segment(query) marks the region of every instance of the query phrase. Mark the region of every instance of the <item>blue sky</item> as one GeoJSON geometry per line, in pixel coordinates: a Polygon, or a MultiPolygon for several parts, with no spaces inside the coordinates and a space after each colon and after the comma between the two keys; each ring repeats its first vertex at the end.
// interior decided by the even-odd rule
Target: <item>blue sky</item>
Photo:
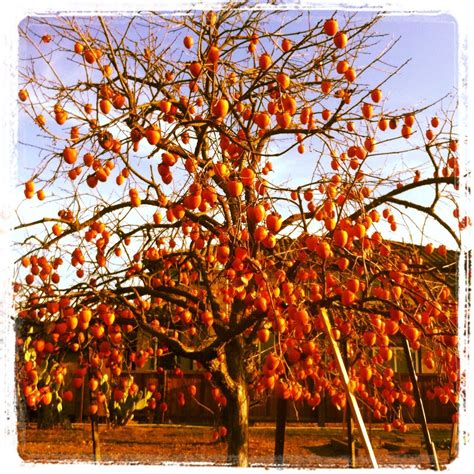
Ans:
{"type": "MultiPolygon", "coordinates": [[[[385,58],[388,67],[374,70],[364,75],[363,81],[373,85],[384,78],[395,67],[410,59],[410,61],[399,73],[383,86],[384,96],[388,99],[390,110],[410,111],[414,108],[425,106],[453,92],[457,88],[458,74],[458,31],[455,19],[448,15],[386,15],[374,28],[377,32],[387,35],[374,50],[380,50],[392,41],[400,38],[398,42],[385,58]]],[[[26,171],[35,160],[34,156],[38,153],[32,148],[19,146],[18,173],[19,181],[23,182],[30,177],[30,171],[26,171]]],[[[20,113],[20,139],[30,142],[39,129],[20,113]]],[[[298,167],[276,170],[283,177],[291,174],[292,178],[307,178],[308,172],[300,162],[298,167]]],[[[314,12],[316,17],[326,18],[331,15],[332,11],[314,12]]],[[[426,117],[419,117],[420,123],[427,123],[433,112],[429,111],[426,117]]],[[[371,17],[373,12],[359,12],[358,18],[371,17]]],[[[452,100],[448,99],[443,102],[443,106],[452,109],[452,100]]],[[[341,20],[349,13],[339,9],[338,16],[341,20]]],[[[24,194],[20,186],[17,195],[20,200],[24,194]]],[[[30,200],[28,206],[22,205],[23,210],[30,206],[30,200]]],[[[24,56],[24,51],[20,49],[20,56],[24,56]]],[[[67,78],[67,67],[65,73],[67,78]]]]}
{"type": "Polygon", "coordinates": [[[380,32],[401,38],[395,49],[389,55],[390,60],[395,64],[411,58],[410,62],[396,78],[396,82],[390,83],[386,93],[391,93],[390,97],[392,101],[399,101],[399,106],[405,106],[422,101],[430,101],[435,100],[449,93],[457,86],[458,68],[457,50],[458,46],[458,28],[455,19],[448,15],[415,15],[397,16],[386,17],[377,27],[380,32]]]}
{"type": "MultiPolygon", "coordinates": [[[[455,18],[449,15],[395,15],[387,14],[375,27],[376,31],[388,35],[382,42],[382,46],[390,41],[400,37],[399,41],[386,57],[387,62],[394,66],[401,64],[410,58],[410,61],[399,73],[384,86],[384,96],[389,98],[391,108],[404,108],[408,110],[419,105],[426,105],[450,93],[457,87],[458,73],[458,30],[455,18]]],[[[38,128],[30,127],[30,120],[23,121],[24,116],[20,116],[20,134],[24,136],[34,132],[38,128]]],[[[367,79],[374,83],[380,78],[384,78],[384,70],[379,73],[375,70],[367,74],[367,79]]],[[[371,16],[373,12],[360,12],[357,16],[361,18],[371,16]]],[[[330,11],[317,12],[316,16],[324,17],[330,15],[330,11]]],[[[20,154],[20,164],[19,171],[22,175],[23,168],[20,154]]],[[[340,9],[338,16],[342,17],[346,13],[340,9]]],[[[20,49],[21,57],[24,49],[20,49]]]]}

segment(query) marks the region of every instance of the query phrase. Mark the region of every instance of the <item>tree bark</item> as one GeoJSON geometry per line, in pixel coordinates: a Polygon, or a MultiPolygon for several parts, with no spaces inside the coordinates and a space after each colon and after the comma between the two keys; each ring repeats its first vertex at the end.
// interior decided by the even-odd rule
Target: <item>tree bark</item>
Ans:
{"type": "Polygon", "coordinates": [[[248,458],[248,415],[249,407],[247,389],[246,384],[239,384],[235,393],[231,394],[227,401],[228,438],[228,443],[227,462],[233,466],[244,467],[248,467],[249,463],[248,458]]]}
{"type": "Polygon", "coordinates": [[[226,349],[226,357],[229,374],[233,381],[231,389],[226,391],[227,405],[228,443],[227,462],[233,466],[244,467],[249,467],[248,452],[248,426],[249,404],[247,385],[245,378],[243,343],[242,337],[238,337],[230,341],[226,349]]]}

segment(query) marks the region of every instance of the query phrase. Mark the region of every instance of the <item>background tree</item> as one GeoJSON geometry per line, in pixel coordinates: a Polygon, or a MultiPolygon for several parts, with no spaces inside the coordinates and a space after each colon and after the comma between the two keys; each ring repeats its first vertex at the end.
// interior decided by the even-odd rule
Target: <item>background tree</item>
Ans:
{"type": "Polygon", "coordinates": [[[345,407],[346,396],[323,330],[320,308],[328,309],[334,327],[332,336],[348,345],[350,388],[387,428],[408,429],[394,414],[396,404],[415,405],[411,386],[399,385],[390,366],[394,346],[404,336],[415,351],[422,349],[424,365],[439,369],[439,385],[429,395],[457,405],[459,374],[457,347],[457,302],[445,275],[455,263],[446,245],[433,246],[424,235],[424,226],[441,229],[451,240],[449,247],[460,247],[459,229],[469,224],[456,207],[459,174],[453,104],[429,113],[430,104],[416,110],[392,110],[383,95],[384,85],[401,70],[383,62],[392,45],[376,32],[377,19],[359,19],[354,15],[318,15],[313,12],[246,11],[231,5],[220,12],[194,12],[182,17],[152,15],[130,18],[28,18],[19,26],[22,45],[20,104],[38,128],[26,135],[36,165],[24,187],[25,198],[44,201],[33,220],[26,202],[19,211],[19,266],[15,286],[18,315],[18,381],[27,405],[34,409],[72,396],[64,384],[64,354],[75,353],[80,366],[73,379],[78,387],[88,371],[92,393],[110,401],[110,416],[119,424],[150,400],[151,390],[137,387],[129,372],[151,358],[171,354],[197,361],[209,373],[215,398],[225,409],[229,463],[248,466],[248,400],[272,394],[317,406],[325,392],[336,407],[345,407]],[[157,346],[144,350],[136,347],[137,330],[149,334],[157,346]],[[388,72],[373,84],[371,73],[381,67],[388,72]],[[405,244],[394,243],[402,227],[405,244]]]}

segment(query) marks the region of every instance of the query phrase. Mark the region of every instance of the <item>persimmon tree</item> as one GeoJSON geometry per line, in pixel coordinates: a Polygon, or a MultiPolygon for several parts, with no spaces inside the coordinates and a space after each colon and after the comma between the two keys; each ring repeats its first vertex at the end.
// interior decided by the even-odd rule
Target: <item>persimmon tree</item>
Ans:
{"type": "Polygon", "coordinates": [[[33,409],[50,403],[56,407],[73,395],[65,381],[64,356],[77,358],[78,366],[72,381],[78,388],[89,371],[93,415],[99,402],[109,400],[109,416],[118,424],[126,421],[135,407],[155,406],[154,387],[137,387],[129,371],[167,353],[196,361],[208,374],[216,401],[225,408],[229,463],[248,466],[248,401],[273,394],[317,406],[325,393],[338,408],[345,407],[346,393],[328,345],[319,310],[326,307],[333,325],[332,337],[347,345],[351,392],[388,428],[407,429],[395,413],[394,402],[412,407],[416,404],[410,384],[400,384],[391,367],[394,347],[405,337],[414,351],[422,351],[424,365],[439,372],[439,384],[426,396],[457,405],[459,382],[457,343],[457,300],[445,276],[456,264],[449,249],[460,249],[460,229],[466,225],[455,203],[460,179],[453,101],[393,111],[383,92],[396,78],[401,66],[389,66],[383,59],[395,45],[377,32],[377,19],[360,19],[355,15],[249,10],[232,5],[220,12],[191,12],[182,16],[152,14],[129,18],[28,17],[20,26],[21,49],[19,102],[31,164],[30,178],[23,183],[25,200],[18,209],[18,273],[16,277],[18,380],[23,400],[33,409]],[[443,231],[451,243],[432,243],[424,228],[443,231]],[[149,349],[136,346],[137,332],[147,334],[153,343],[149,349]],[[383,77],[371,73],[384,69],[383,77]]]}

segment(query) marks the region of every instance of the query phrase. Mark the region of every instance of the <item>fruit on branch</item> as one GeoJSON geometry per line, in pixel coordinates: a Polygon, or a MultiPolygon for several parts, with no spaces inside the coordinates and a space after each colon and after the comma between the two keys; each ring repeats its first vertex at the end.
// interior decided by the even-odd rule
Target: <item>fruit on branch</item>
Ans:
{"type": "Polygon", "coordinates": [[[67,121],[69,115],[68,114],[66,111],[62,110],[62,108],[55,108],[55,120],[57,124],[62,125],[67,121]]]}
{"type": "Polygon", "coordinates": [[[282,220],[281,216],[275,213],[273,213],[266,216],[266,223],[268,230],[274,234],[278,233],[282,226],[282,220]]]}
{"type": "Polygon", "coordinates": [[[351,83],[355,81],[357,76],[355,69],[353,67],[349,67],[345,72],[344,75],[347,81],[351,83]]]}
{"type": "Polygon", "coordinates": [[[406,114],[404,117],[404,124],[408,127],[413,127],[413,126],[415,123],[415,116],[412,114],[406,114]]]}
{"type": "MultiPolygon", "coordinates": [[[[150,145],[156,145],[160,142],[161,138],[161,132],[159,128],[156,124],[149,126],[145,131],[145,136],[147,140],[150,145]]],[[[133,142],[133,137],[132,140],[133,142]]]]}
{"type": "Polygon", "coordinates": [[[212,111],[212,115],[216,118],[223,118],[228,114],[229,110],[229,103],[227,99],[225,99],[221,98],[214,102],[211,109],[212,111]]]}
{"type": "Polygon", "coordinates": [[[339,29],[338,22],[336,19],[332,18],[327,20],[326,20],[323,27],[324,33],[329,36],[333,36],[337,33],[339,29]]]}
{"type": "Polygon", "coordinates": [[[277,81],[280,86],[281,89],[285,90],[289,88],[291,82],[290,77],[286,74],[282,72],[277,74],[277,81]]]}
{"type": "Polygon", "coordinates": [[[247,168],[247,167],[242,169],[240,177],[243,185],[246,187],[253,187],[255,180],[255,175],[254,171],[250,168],[247,168]]]}
{"type": "Polygon", "coordinates": [[[211,11],[210,11],[206,13],[206,24],[209,26],[213,27],[216,25],[217,21],[217,15],[215,12],[211,11]]]}
{"type": "Polygon", "coordinates": [[[74,148],[70,147],[66,147],[63,151],[63,157],[65,162],[69,164],[73,164],[76,162],[77,158],[77,150],[74,148]]]}
{"type": "Polygon", "coordinates": [[[249,206],[247,209],[247,217],[249,221],[254,223],[258,223],[262,222],[265,218],[265,214],[266,214],[264,206],[262,204],[258,204],[254,206],[249,206]]]}
{"type": "Polygon", "coordinates": [[[346,48],[348,41],[347,34],[341,31],[340,31],[335,34],[335,35],[333,39],[334,43],[334,44],[337,48],[342,49],[346,48]]]}
{"type": "Polygon", "coordinates": [[[375,139],[372,137],[367,137],[364,141],[364,147],[367,152],[371,153],[375,151],[375,139]]]}
{"type": "Polygon", "coordinates": [[[387,118],[381,117],[378,122],[378,127],[381,131],[385,131],[387,130],[389,126],[389,122],[387,118]]]}
{"type": "Polygon", "coordinates": [[[190,49],[193,47],[194,43],[194,41],[192,37],[190,36],[185,36],[183,40],[183,42],[184,46],[188,49],[190,49]]]}
{"type": "Polygon", "coordinates": [[[112,104],[110,100],[108,99],[102,99],[99,103],[99,107],[100,109],[103,114],[109,114],[112,108],[112,104]]]}
{"type": "Polygon", "coordinates": [[[241,181],[235,180],[229,180],[227,184],[227,188],[228,192],[231,197],[238,197],[242,194],[243,190],[243,185],[241,181]]]}
{"type": "Polygon", "coordinates": [[[337,63],[336,70],[339,74],[345,74],[347,70],[348,70],[350,66],[348,61],[346,60],[342,60],[337,63]]]}
{"type": "Polygon", "coordinates": [[[349,235],[347,231],[343,229],[336,229],[333,235],[333,240],[335,245],[342,248],[346,246],[349,240],[349,235]]]}
{"type": "Polygon", "coordinates": [[[261,55],[259,59],[259,66],[261,70],[265,71],[271,68],[271,67],[273,63],[272,59],[270,55],[266,53],[265,53],[261,55]]]}
{"type": "Polygon", "coordinates": [[[158,104],[161,111],[162,112],[165,114],[167,114],[171,111],[172,107],[172,103],[168,100],[166,99],[162,99],[158,104]]]}
{"type": "Polygon", "coordinates": [[[122,109],[125,105],[125,96],[119,93],[117,93],[113,98],[112,103],[115,109],[122,109]]]}
{"type": "Polygon", "coordinates": [[[364,118],[368,119],[372,118],[373,114],[373,107],[372,105],[368,103],[364,103],[361,110],[362,110],[362,114],[364,118]]]}
{"type": "Polygon", "coordinates": [[[412,128],[409,126],[405,124],[402,126],[401,133],[402,137],[406,139],[410,138],[412,134],[412,128]]]}
{"type": "Polygon", "coordinates": [[[371,94],[371,98],[374,103],[378,103],[381,101],[382,97],[382,92],[379,88],[372,90],[370,96],[371,94]]]}
{"type": "Polygon", "coordinates": [[[90,64],[94,64],[101,54],[100,55],[100,50],[95,50],[91,48],[88,48],[84,50],[83,56],[86,62],[90,64]]]}
{"type": "Polygon", "coordinates": [[[325,94],[329,94],[332,89],[332,81],[328,80],[323,80],[321,83],[321,91],[325,94]]]}
{"type": "Polygon", "coordinates": [[[63,233],[61,225],[58,223],[57,223],[52,226],[52,233],[57,237],[58,237],[63,233]]]}
{"type": "Polygon", "coordinates": [[[288,112],[285,112],[281,113],[277,113],[276,116],[276,121],[280,128],[284,129],[288,129],[290,126],[292,122],[292,118],[290,113],[288,112]]]}
{"type": "Polygon", "coordinates": [[[322,113],[321,111],[322,118],[324,121],[328,121],[330,118],[332,114],[330,110],[328,109],[323,109],[322,113]]]}
{"type": "Polygon", "coordinates": [[[207,59],[209,62],[214,64],[218,62],[220,55],[220,51],[218,47],[216,46],[211,46],[208,51],[207,58],[207,59]]]}
{"type": "Polygon", "coordinates": [[[29,97],[28,93],[26,89],[20,89],[18,93],[18,99],[19,97],[20,101],[25,102],[28,98],[29,97]]]}
{"type": "Polygon", "coordinates": [[[141,200],[139,196],[138,190],[134,188],[132,188],[129,190],[129,194],[132,207],[139,207],[141,204],[141,200]]]}
{"type": "Polygon", "coordinates": [[[285,52],[289,52],[292,48],[293,46],[292,41],[286,38],[282,40],[282,50],[285,52]]]}
{"type": "Polygon", "coordinates": [[[84,50],[85,49],[83,44],[79,42],[76,42],[74,46],[74,50],[76,54],[83,54],[84,50]]]}
{"type": "Polygon", "coordinates": [[[265,112],[258,112],[254,114],[253,121],[256,123],[259,128],[263,130],[268,128],[271,123],[271,118],[269,114],[265,112]]]}
{"type": "Polygon", "coordinates": [[[196,78],[199,76],[202,70],[202,65],[198,62],[192,62],[189,66],[189,70],[192,76],[196,78]]]}

